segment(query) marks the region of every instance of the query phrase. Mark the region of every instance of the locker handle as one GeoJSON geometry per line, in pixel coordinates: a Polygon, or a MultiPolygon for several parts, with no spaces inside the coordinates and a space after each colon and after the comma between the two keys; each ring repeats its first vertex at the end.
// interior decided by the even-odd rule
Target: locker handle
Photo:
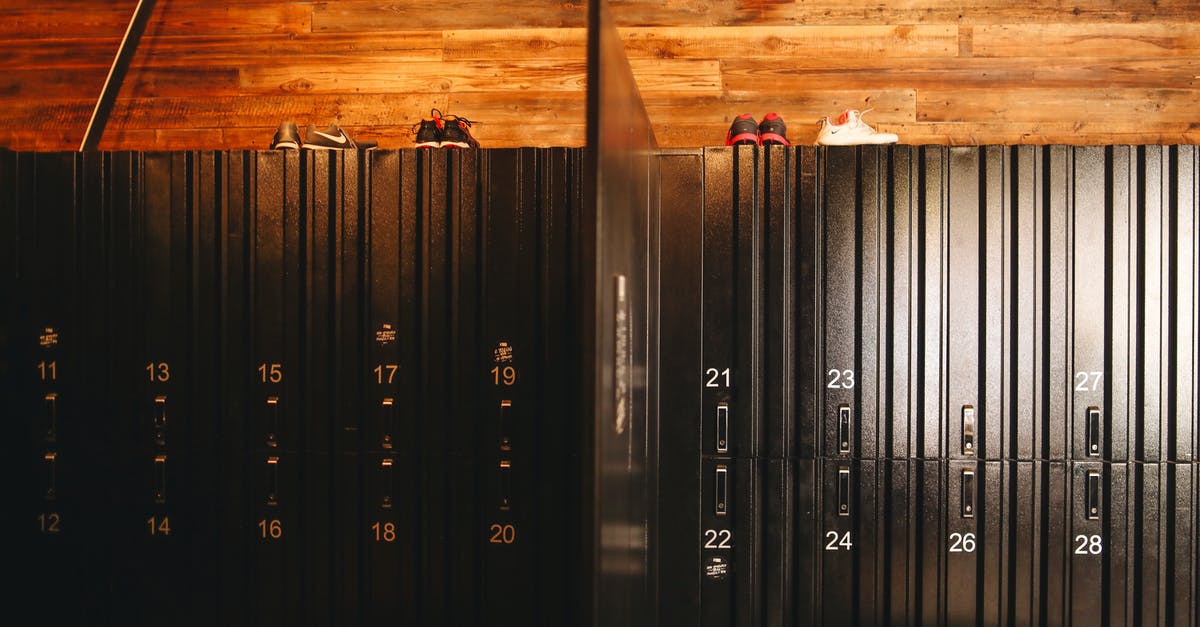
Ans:
{"type": "Polygon", "coordinates": [[[728,511],[728,469],[726,465],[717,465],[715,471],[715,515],[722,517],[727,515],[728,511]]]}
{"type": "Polygon", "coordinates": [[[157,445],[161,446],[165,446],[166,427],[167,421],[167,396],[156,396],[154,400],[153,423],[155,431],[155,440],[157,445]]]}
{"type": "Polygon", "coordinates": [[[1086,424],[1087,456],[1098,457],[1101,455],[1101,444],[1100,440],[1101,426],[1101,413],[1099,407],[1091,406],[1086,409],[1086,424]]]}
{"type": "Polygon", "coordinates": [[[394,460],[390,457],[386,457],[381,460],[380,469],[381,496],[380,507],[384,509],[390,509],[393,504],[394,482],[393,468],[394,464],[394,460]]]}
{"type": "Polygon", "coordinates": [[[266,398],[267,425],[266,442],[269,447],[274,447],[278,446],[279,413],[279,397],[271,396],[266,398]]]}
{"type": "Polygon", "coordinates": [[[838,516],[850,516],[850,494],[851,490],[850,477],[850,469],[846,467],[841,467],[838,471],[837,489],[838,507],[838,516]]]}
{"type": "Polygon", "coordinates": [[[57,393],[47,393],[44,397],[44,417],[45,438],[47,442],[52,442],[56,441],[57,431],[57,418],[58,404],[57,393]]]}
{"type": "Polygon", "coordinates": [[[1100,519],[1101,474],[1098,470],[1087,471],[1086,479],[1085,496],[1086,518],[1092,520],[1100,519]]]}
{"type": "Polygon", "coordinates": [[[267,483],[266,502],[268,506],[275,506],[279,504],[278,492],[279,484],[279,473],[278,468],[279,462],[279,458],[275,456],[271,456],[267,458],[266,479],[267,483]]]}
{"type": "Polygon", "coordinates": [[[155,503],[162,504],[166,503],[167,460],[167,456],[161,454],[154,457],[154,478],[153,497],[155,503]]]}
{"type": "Polygon", "coordinates": [[[849,454],[851,451],[850,443],[851,437],[851,429],[852,413],[849,404],[841,404],[838,408],[838,449],[840,454],[849,454]]]}
{"type": "Polygon", "coordinates": [[[512,400],[500,400],[499,413],[499,448],[503,451],[511,451],[512,445],[511,438],[512,400]]]}
{"type": "Polygon", "coordinates": [[[503,511],[508,511],[511,506],[510,498],[511,484],[511,462],[508,460],[500,460],[499,465],[500,495],[500,505],[499,509],[503,511]]]}
{"type": "Polygon", "coordinates": [[[45,496],[46,500],[54,500],[56,497],[56,492],[57,452],[46,452],[43,457],[46,475],[46,483],[45,496]]]}
{"type": "Polygon", "coordinates": [[[393,448],[393,435],[396,421],[395,416],[396,409],[394,399],[389,397],[381,399],[381,447],[385,449],[389,449],[393,448]]]}
{"type": "Polygon", "coordinates": [[[976,509],[975,504],[975,471],[972,469],[963,469],[961,477],[961,497],[962,509],[961,514],[962,518],[974,518],[976,509]]]}
{"type": "Polygon", "coordinates": [[[976,456],[976,412],[974,407],[970,405],[964,405],[962,409],[962,439],[961,452],[963,455],[976,456]]]}
{"type": "Polygon", "coordinates": [[[722,402],[717,405],[716,412],[716,453],[727,453],[729,450],[729,407],[727,403],[722,402]]]}

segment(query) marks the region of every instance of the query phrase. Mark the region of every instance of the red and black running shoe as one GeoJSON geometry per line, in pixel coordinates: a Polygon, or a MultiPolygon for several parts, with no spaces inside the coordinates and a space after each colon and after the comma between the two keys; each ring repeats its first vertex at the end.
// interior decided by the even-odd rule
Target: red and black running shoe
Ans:
{"type": "Polygon", "coordinates": [[[735,118],[730,127],[727,135],[726,146],[743,145],[759,145],[758,124],[752,116],[748,113],[739,115],[735,118]]]}
{"type": "Polygon", "coordinates": [[[414,131],[416,136],[415,145],[418,148],[436,148],[441,147],[444,123],[441,112],[436,109],[432,109],[429,117],[425,118],[414,127],[414,131]]]}
{"type": "Polygon", "coordinates": [[[791,146],[787,138],[786,124],[778,114],[772,112],[767,114],[759,125],[757,129],[759,141],[761,145],[774,145],[791,146]]]}
{"type": "Polygon", "coordinates": [[[479,148],[479,143],[471,136],[469,129],[473,123],[466,118],[448,114],[444,118],[441,146],[447,148],[479,148]]]}

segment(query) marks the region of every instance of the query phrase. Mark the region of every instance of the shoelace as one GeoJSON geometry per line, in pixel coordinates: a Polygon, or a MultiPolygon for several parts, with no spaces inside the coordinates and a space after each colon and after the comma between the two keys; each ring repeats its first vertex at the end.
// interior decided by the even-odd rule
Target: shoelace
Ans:
{"type": "MultiPolygon", "coordinates": [[[[444,117],[441,111],[433,107],[430,112],[430,117],[440,129],[444,124],[444,117]]],[[[414,124],[410,129],[412,134],[416,135],[419,131],[421,124],[427,120],[421,120],[414,124]]]]}
{"type": "MultiPolygon", "coordinates": [[[[847,110],[848,113],[855,113],[852,117],[854,122],[851,126],[856,128],[859,127],[864,127],[868,130],[874,132],[874,128],[862,120],[862,116],[873,110],[873,107],[863,110],[847,110]]],[[[819,119],[818,122],[822,127],[828,124],[836,126],[829,120],[829,116],[824,117],[819,119]]]]}

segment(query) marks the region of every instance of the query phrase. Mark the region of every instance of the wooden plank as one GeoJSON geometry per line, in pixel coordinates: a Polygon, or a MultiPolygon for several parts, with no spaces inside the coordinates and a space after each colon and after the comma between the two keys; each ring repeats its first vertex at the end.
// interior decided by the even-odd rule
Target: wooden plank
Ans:
{"type": "Polygon", "coordinates": [[[312,9],[312,32],[351,32],[509,28],[516,26],[535,28],[582,28],[586,26],[585,4],[568,2],[542,3],[534,7],[524,3],[507,3],[484,0],[461,0],[452,4],[433,0],[411,0],[404,2],[380,2],[376,0],[350,1],[318,3],[312,9]]]}
{"type": "Polygon", "coordinates": [[[78,38],[14,39],[0,40],[0,68],[8,70],[53,68],[58,69],[77,69],[102,70],[106,73],[112,62],[120,43],[120,37],[116,38],[78,38]]]}
{"type": "MultiPolygon", "coordinates": [[[[214,66],[197,68],[179,67],[150,68],[132,66],[128,71],[118,97],[130,97],[134,95],[146,97],[165,97],[172,96],[200,98],[235,95],[240,93],[238,70],[234,67],[220,67],[214,66]]],[[[95,91],[98,96],[99,87],[95,91]]]]}
{"type": "Polygon", "coordinates": [[[609,6],[617,26],[684,26],[838,24],[850,25],[873,24],[967,24],[1065,22],[1185,21],[1196,20],[1198,8],[1192,0],[1160,0],[1150,3],[1139,0],[1015,0],[1009,3],[998,0],[932,0],[896,2],[881,0],[806,0],[790,2],[766,2],[751,0],[732,2],[725,0],[684,0],[673,2],[645,2],[641,0],[609,0],[609,6]]]}
{"type": "Polygon", "coordinates": [[[1108,24],[1003,24],[978,26],[973,29],[972,51],[974,56],[1019,57],[1121,57],[1162,58],[1200,55],[1200,23],[1179,24],[1147,23],[1108,24]]]}
{"type": "Polygon", "coordinates": [[[574,60],[586,59],[587,36],[584,28],[504,28],[500,29],[443,30],[444,45],[443,52],[445,60],[505,60],[519,58],[574,60]]]}
{"type": "Polygon", "coordinates": [[[685,94],[672,94],[654,95],[643,98],[652,120],[667,124],[682,124],[697,123],[716,124],[727,127],[734,116],[748,111],[758,119],[768,112],[774,111],[793,123],[802,120],[804,124],[814,123],[820,117],[847,109],[872,109],[871,118],[878,121],[901,122],[915,121],[916,95],[914,90],[882,90],[866,96],[859,90],[825,90],[793,95],[729,94],[716,97],[692,97],[685,94]]]}
{"type": "MultiPolygon", "coordinates": [[[[251,4],[201,3],[191,5],[172,2],[157,3],[145,29],[145,37],[156,37],[161,35],[238,33],[246,34],[311,32],[312,5],[277,1],[251,4]]],[[[0,8],[0,38],[33,37],[83,37],[118,38],[123,36],[137,2],[104,3],[90,2],[31,2],[0,8]]]]}
{"type": "Polygon", "coordinates": [[[770,86],[771,93],[797,93],[829,85],[868,90],[887,88],[979,88],[1008,89],[1033,86],[1063,88],[1103,85],[1114,87],[1140,87],[1187,86],[1200,74],[1200,58],[1143,59],[1139,58],[1091,58],[1067,56],[1053,59],[1041,58],[879,59],[846,58],[823,60],[794,59],[776,60],[753,58],[721,59],[722,86],[726,91],[751,92],[770,86]]]}
{"type": "MultiPolygon", "coordinates": [[[[951,25],[895,25],[813,26],[804,25],[787,27],[757,27],[621,28],[621,34],[628,58],[722,58],[744,56],[767,57],[841,57],[846,55],[906,57],[955,56],[958,51],[958,27],[951,25]]],[[[454,30],[445,32],[445,58],[463,60],[501,60],[527,56],[545,59],[576,59],[586,57],[586,31],[582,29],[501,29],[497,30],[454,30]]]]}
{"type": "Polygon", "coordinates": [[[1196,103],[1200,101],[1200,90],[1174,89],[1125,89],[1096,86],[1073,89],[1012,89],[1008,90],[964,89],[921,90],[917,92],[917,120],[925,122],[998,122],[1031,123],[1050,121],[1064,117],[1081,122],[1137,122],[1149,130],[1160,124],[1175,123],[1189,123],[1196,120],[1196,103]]]}
{"type": "Polygon", "coordinates": [[[146,29],[146,36],[236,34],[249,35],[279,33],[306,33],[312,31],[312,6],[307,4],[282,2],[246,4],[202,3],[191,5],[172,2],[162,2],[157,4],[146,29]]]}
{"type": "MultiPolygon", "coordinates": [[[[388,64],[372,63],[349,63],[331,67],[326,65],[283,65],[248,67],[241,70],[240,90],[253,93],[356,93],[439,92],[454,93],[477,92],[518,93],[528,91],[582,91],[586,89],[586,65],[585,61],[572,62],[525,60],[502,62],[457,62],[388,64]]],[[[635,73],[641,72],[640,87],[645,91],[719,92],[719,65],[715,60],[652,60],[648,63],[632,62],[635,73]]]]}
{"type": "Polygon", "coordinates": [[[26,128],[50,130],[78,129],[81,139],[96,102],[91,99],[81,99],[57,101],[49,101],[41,99],[24,99],[18,98],[6,103],[0,110],[0,128],[26,128]]]}
{"type": "Polygon", "coordinates": [[[958,53],[958,28],[953,25],[860,24],[852,25],[742,26],[733,27],[629,28],[620,30],[629,57],[686,58],[721,58],[751,56],[769,59],[777,57],[839,58],[849,56],[857,58],[884,56],[891,58],[954,56],[958,53]]]}
{"type": "MultiPolygon", "coordinates": [[[[461,94],[431,93],[224,97],[203,99],[189,98],[124,98],[116,101],[110,124],[125,128],[158,128],[249,127],[273,130],[280,121],[289,120],[305,125],[311,123],[323,125],[335,120],[345,126],[412,126],[433,108],[466,117],[484,126],[519,125],[535,120],[545,124],[585,124],[585,94],[579,93],[540,92],[519,94],[502,99],[493,94],[461,94]]],[[[77,120],[77,112],[64,103],[59,118],[77,120]]]]}
{"type": "Polygon", "coordinates": [[[41,70],[16,70],[0,73],[0,94],[6,99],[51,99],[98,98],[106,73],[84,72],[57,72],[41,70]]]}
{"type": "Polygon", "coordinates": [[[82,5],[78,2],[11,2],[0,8],[0,38],[79,37],[119,38],[125,33],[136,2],[126,2],[115,4],[92,4],[82,5]]]}
{"type": "Polygon", "coordinates": [[[274,65],[283,60],[293,62],[300,60],[307,64],[335,65],[350,62],[396,63],[418,61],[442,61],[442,33],[421,31],[383,34],[270,34],[251,37],[239,35],[161,36],[142,42],[134,61],[135,65],[151,67],[189,66],[200,67],[207,65],[231,66],[274,65]]]}

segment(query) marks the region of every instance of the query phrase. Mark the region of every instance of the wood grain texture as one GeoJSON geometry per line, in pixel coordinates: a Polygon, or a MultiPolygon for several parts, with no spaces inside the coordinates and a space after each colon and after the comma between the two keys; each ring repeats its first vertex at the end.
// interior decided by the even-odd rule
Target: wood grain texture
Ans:
{"type": "MultiPolygon", "coordinates": [[[[777,111],[787,120],[796,144],[816,138],[816,118],[848,108],[875,108],[867,120],[911,143],[1196,143],[1200,92],[1200,2],[1191,0],[672,0],[609,0],[660,144],[668,148],[721,144],[733,115],[777,111]]],[[[279,121],[343,125],[356,137],[378,139],[386,148],[412,145],[411,126],[432,108],[478,120],[473,132],[486,147],[580,145],[584,142],[586,63],[585,2],[561,1],[530,5],[509,0],[405,1],[159,0],[117,100],[102,146],[115,149],[264,148],[279,121]]],[[[131,0],[0,1],[0,148],[67,151],[76,148],[135,3],[131,0]]]]}

